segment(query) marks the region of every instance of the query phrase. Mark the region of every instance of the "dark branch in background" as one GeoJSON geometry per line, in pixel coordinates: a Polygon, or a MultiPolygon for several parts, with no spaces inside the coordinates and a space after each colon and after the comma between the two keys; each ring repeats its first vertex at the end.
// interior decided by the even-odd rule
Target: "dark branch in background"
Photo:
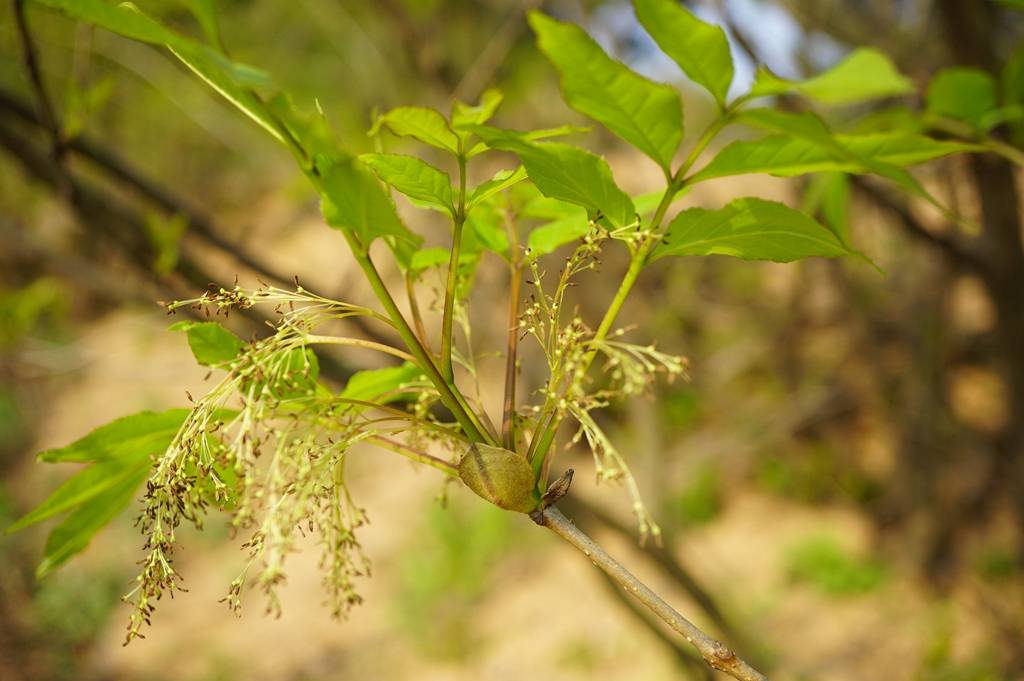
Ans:
{"type": "Polygon", "coordinates": [[[474,101],[479,97],[487,83],[493,82],[495,74],[501,66],[514,46],[518,37],[525,27],[525,16],[541,4],[542,0],[523,0],[520,5],[512,8],[509,13],[457,85],[452,95],[453,99],[463,101],[474,101]]]}
{"type": "MultiPolygon", "coordinates": [[[[144,218],[118,201],[116,197],[69,175],[70,188],[75,198],[74,209],[81,221],[102,236],[116,249],[145,277],[151,279],[173,297],[185,297],[190,292],[174,285],[172,281],[156,276],[151,267],[155,253],[146,235],[144,218]]],[[[26,173],[54,189],[58,186],[57,172],[48,158],[37,150],[14,130],[0,124],[0,148],[6,149],[20,164],[26,173]]],[[[175,271],[195,290],[219,285],[216,278],[185,253],[181,254],[175,271]]],[[[333,356],[324,353],[320,358],[321,371],[325,376],[337,381],[346,381],[353,371],[333,356]]],[[[264,328],[273,319],[253,309],[239,311],[243,316],[253,322],[256,328],[264,328]]]]}
{"type": "Polygon", "coordinates": [[[66,162],[66,146],[61,128],[43,82],[35,46],[27,23],[24,0],[12,0],[12,10],[20,47],[20,51],[26,75],[34,95],[40,123],[49,135],[51,148],[50,149],[53,165],[57,171],[55,179],[58,191],[66,198],[70,200],[74,199],[66,162]]]}
{"type": "Polygon", "coordinates": [[[988,266],[973,247],[957,237],[957,232],[951,230],[956,226],[950,225],[949,234],[943,234],[927,228],[910,210],[906,203],[898,199],[862,176],[850,175],[852,185],[866,198],[890,214],[905,233],[913,239],[936,249],[955,266],[968,268],[975,274],[983,275],[988,266]]]}
{"type": "MultiPolygon", "coordinates": [[[[76,137],[66,142],[67,150],[90,162],[126,187],[147,199],[169,214],[183,216],[188,224],[188,233],[196,236],[208,244],[223,252],[268,282],[287,287],[292,285],[294,279],[275,270],[238,244],[233,243],[222,236],[224,232],[211,219],[179,197],[150,179],[112,152],[86,137],[76,137]]],[[[25,104],[12,94],[0,89],[0,111],[28,124],[45,128],[39,117],[25,104]]],[[[356,317],[348,320],[358,327],[360,331],[375,340],[384,340],[378,331],[361,318],[356,317]]]]}

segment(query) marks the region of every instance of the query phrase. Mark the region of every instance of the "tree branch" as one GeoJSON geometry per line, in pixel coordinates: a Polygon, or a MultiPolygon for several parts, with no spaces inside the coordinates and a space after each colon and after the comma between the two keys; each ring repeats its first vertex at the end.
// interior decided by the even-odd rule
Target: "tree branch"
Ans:
{"type": "Polygon", "coordinates": [[[632,595],[692,645],[710,667],[723,672],[740,681],[768,681],[766,677],[741,659],[723,643],[709,636],[682,615],[578,528],[554,506],[532,515],[537,523],[547,528],[579,550],[620,586],[632,595]]]}
{"type": "Polygon", "coordinates": [[[58,191],[67,198],[73,199],[73,189],[65,162],[66,154],[66,145],[56,113],[44,85],[35,47],[26,19],[24,0],[12,0],[12,9],[20,47],[22,60],[28,80],[34,95],[40,123],[49,135],[51,158],[56,171],[55,180],[58,191]]]}
{"type": "MultiPolygon", "coordinates": [[[[228,255],[260,277],[270,282],[288,286],[293,280],[245,250],[242,246],[223,237],[224,230],[217,225],[208,217],[184,200],[146,176],[116,154],[85,137],[79,136],[66,141],[66,149],[90,162],[129,189],[148,200],[167,213],[184,217],[188,225],[189,232],[228,255]]],[[[46,128],[39,116],[12,94],[0,89],[0,110],[25,123],[46,128]]],[[[359,328],[360,332],[377,341],[387,340],[374,327],[363,319],[356,317],[348,320],[359,328]]]]}
{"type": "Polygon", "coordinates": [[[958,239],[938,233],[927,228],[909,210],[906,205],[861,176],[850,175],[851,183],[860,193],[893,216],[906,234],[920,242],[935,248],[955,265],[964,266],[983,276],[989,267],[975,251],[958,239]]]}
{"type": "MultiPolygon", "coordinates": [[[[663,535],[661,543],[648,542],[639,550],[651,559],[686,592],[689,597],[699,606],[727,640],[734,645],[750,649],[754,646],[727,617],[712,595],[680,561],[677,557],[673,547],[671,538],[663,535]]],[[[637,537],[629,526],[599,508],[588,503],[577,496],[565,497],[560,505],[585,526],[589,526],[594,523],[608,529],[633,543],[637,543],[637,537]]]]}
{"type": "Polygon", "coordinates": [[[701,658],[680,643],[660,626],[657,618],[642,608],[636,601],[632,599],[620,588],[618,583],[605,572],[600,574],[610,596],[619,602],[655,636],[672,654],[681,667],[692,671],[696,678],[700,678],[706,681],[714,681],[714,673],[712,669],[703,664],[701,658]]]}

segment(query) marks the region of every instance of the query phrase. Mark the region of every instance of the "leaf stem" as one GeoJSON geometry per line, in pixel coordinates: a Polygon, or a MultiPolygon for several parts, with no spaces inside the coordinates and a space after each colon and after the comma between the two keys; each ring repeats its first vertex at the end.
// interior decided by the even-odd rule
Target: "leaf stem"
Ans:
{"type": "Polygon", "coordinates": [[[420,451],[400,442],[378,435],[370,436],[367,440],[381,447],[399,454],[416,462],[430,466],[442,471],[450,476],[457,477],[458,473],[456,467],[448,461],[420,451]]]}
{"type": "Polygon", "coordinates": [[[405,285],[411,313],[416,333],[421,343],[430,355],[432,354],[430,350],[429,341],[421,314],[418,300],[415,289],[415,279],[411,272],[407,271],[405,275],[405,285]]]}
{"type": "Polygon", "coordinates": [[[416,358],[412,355],[403,351],[388,345],[368,340],[334,336],[312,335],[308,335],[304,337],[304,342],[312,344],[337,345],[355,347],[377,351],[394,356],[409,362],[416,363],[416,358]]]}
{"type": "Polygon", "coordinates": [[[458,278],[458,270],[463,229],[466,217],[465,207],[466,187],[466,158],[462,152],[460,142],[460,150],[458,156],[459,178],[459,196],[455,214],[453,218],[453,238],[447,277],[442,325],[441,354],[441,373],[448,382],[454,382],[454,374],[452,362],[453,328],[454,307],[458,278]]]}
{"type": "Polygon", "coordinates": [[[510,281],[506,357],[503,415],[501,432],[504,448],[515,451],[515,437],[514,420],[516,397],[516,371],[519,330],[518,326],[522,276],[522,260],[515,225],[508,221],[511,259],[510,268],[510,281]]]}
{"type": "MultiPolygon", "coordinates": [[[[713,139],[732,119],[734,109],[731,105],[723,114],[715,119],[702,134],[691,151],[672,177],[653,216],[645,239],[632,254],[630,264],[614,297],[606,311],[592,340],[592,348],[583,359],[582,372],[588,371],[597,353],[597,344],[608,335],[623,305],[645,264],[650,251],[662,236],[662,224],[668,209],[676,196],[686,185],[689,178],[687,174],[713,139]]],[[[535,476],[545,469],[545,462],[561,421],[555,404],[555,409],[537,421],[544,425],[535,432],[529,451],[535,476]]]]}
{"type": "Polygon", "coordinates": [[[382,279],[365,248],[356,240],[355,236],[346,231],[345,236],[349,240],[352,251],[375,293],[391,319],[406,346],[437,389],[442,402],[452,413],[470,440],[496,445],[496,441],[480,424],[478,419],[455,388],[443,378],[433,360],[405,319],[382,279]]]}
{"type": "Polygon", "coordinates": [[[555,507],[549,507],[534,516],[535,522],[547,528],[580,551],[628,593],[633,596],[684,638],[688,643],[694,647],[709,666],[725,673],[740,681],[767,681],[767,677],[742,660],[724,644],[704,632],[676,610],[577,527],[555,507]]]}

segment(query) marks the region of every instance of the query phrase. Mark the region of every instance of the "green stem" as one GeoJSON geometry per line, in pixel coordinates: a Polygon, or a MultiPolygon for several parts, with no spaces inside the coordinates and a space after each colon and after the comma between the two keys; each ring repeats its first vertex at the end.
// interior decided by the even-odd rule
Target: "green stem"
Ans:
{"type": "MultiPolygon", "coordinates": [[[[583,359],[583,373],[588,371],[597,353],[597,344],[606,338],[646,262],[650,251],[662,236],[661,229],[667,211],[677,194],[686,186],[688,179],[687,174],[713,139],[731,121],[734,108],[730,107],[705,130],[687,157],[672,177],[651,221],[648,236],[632,254],[630,265],[593,338],[593,345],[583,359]]],[[[561,421],[555,401],[554,408],[537,422],[542,425],[536,433],[529,449],[529,453],[535,476],[539,483],[544,483],[539,478],[561,421]]]]}
{"type": "Polygon", "coordinates": [[[451,383],[455,382],[452,360],[454,306],[458,279],[458,269],[463,229],[466,217],[465,210],[466,178],[466,160],[460,149],[458,157],[459,175],[459,192],[458,203],[453,220],[453,239],[447,277],[442,324],[441,355],[442,366],[441,370],[444,378],[451,383]]]}
{"type": "Polygon", "coordinates": [[[458,477],[458,469],[449,462],[413,448],[403,443],[379,435],[375,435],[368,438],[369,441],[381,447],[406,457],[416,462],[428,465],[442,471],[451,477],[458,477]]]}
{"type": "Polygon", "coordinates": [[[311,344],[325,344],[355,347],[373,350],[394,356],[407,361],[415,363],[415,357],[403,351],[388,345],[363,339],[356,339],[343,337],[316,335],[308,335],[304,337],[304,342],[311,344]]]}
{"type": "Polygon", "coordinates": [[[349,233],[345,232],[352,251],[375,293],[391,319],[404,343],[438,391],[441,401],[452,413],[470,440],[491,445],[497,444],[493,437],[481,426],[475,414],[469,409],[461,395],[441,375],[429,354],[419,341],[415,333],[405,319],[372,262],[368,253],[349,233]]]}

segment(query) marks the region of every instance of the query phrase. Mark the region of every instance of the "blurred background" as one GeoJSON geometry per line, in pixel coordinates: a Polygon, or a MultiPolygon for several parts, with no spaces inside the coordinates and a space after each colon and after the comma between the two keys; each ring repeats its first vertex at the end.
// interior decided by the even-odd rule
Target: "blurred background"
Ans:
{"type": "MultiPolygon", "coordinates": [[[[587,452],[571,450],[560,460],[578,471],[565,511],[702,626],[717,633],[778,679],[977,681],[1024,679],[1024,267],[1019,172],[993,156],[939,160],[918,175],[944,201],[977,221],[979,234],[963,234],[936,211],[902,200],[869,181],[728,179],[695,188],[686,205],[717,206],[745,193],[831,210],[887,275],[854,261],[757,264],[717,257],[663,261],[645,273],[620,322],[638,324],[633,337],[690,358],[692,379],[603,414],[604,425],[628,458],[666,536],[665,547],[638,547],[623,490],[594,486],[587,452]]],[[[69,147],[57,172],[7,4],[0,33],[0,527],[37,503],[74,468],[36,465],[35,452],[69,442],[120,414],[186,405],[185,391],[202,392],[205,373],[154,301],[194,296],[212,282],[289,282],[298,274],[309,287],[352,302],[372,304],[339,235],[321,225],[316,199],[284,150],[192,76],[170,55],[31,6],[26,11],[46,89],[69,147]]],[[[582,558],[519,516],[502,513],[453,488],[442,508],[440,476],[368,450],[353,462],[352,490],[372,520],[361,536],[375,572],[361,587],[366,603],[341,623],[323,609],[315,550],[293,555],[281,619],[265,618],[259,594],[248,594],[240,621],[219,603],[244,556],[221,523],[185,537],[181,565],[190,592],[161,605],[146,639],[121,648],[128,609],[118,601],[133,576],[140,543],[129,512],[98,536],[86,553],[42,582],[33,578],[46,528],[0,537],[0,678],[6,681],[436,679],[705,679],[713,677],[582,558]]],[[[509,0],[223,0],[219,4],[225,40],[237,60],[264,68],[305,107],[317,100],[349,149],[369,151],[372,113],[405,103],[448,108],[453,96],[471,102],[492,85],[507,93],[498,124],[541,128],[584,120],[561,104],[554,72],[535,49],[523,15],[533,7],[582,24],[614,55],[652,78],[679,84],[690,134],[713,114],[711,98],[689,84],[638,27],[628,2],[509,0]]],[[[1024,15],[1008,0],[691,0],[687,4],[704,19],[727,26],[742,92],[759,62],[790,78],[830,67],[855,45],[884,50],[923,89],[936,70],[958,63],[1000,74],[1022,42],[1024,15]]],[[[497,346],[504,332],[504,268],[483,267],[471,305],[479,347],[497,346]]],[[[581,142],[609,158],[618,182],[631,193],[657,189],[660,174],[653,164],[597,129],[581,142]]],[[[613,292],[625,259],[611,247],[578,303],[592,324],[613,292]]],[[[377,358],[343,353],[323,356],[324,376],[336,385],[377,358]]],[[[139,5],[191,35],[199,30],[179,2],[139,0],[139,5]]],[[[441,237],[445,229],[404,208],[413,229],[441,237]]],[[[230,321],[246,337],[264,323],[256,314],[230,321]]],[[[871,110],[827,112],[838,129],[871,110]]],[[[1020,129],[996,132],[1019,145],[1020,129]]]]}

